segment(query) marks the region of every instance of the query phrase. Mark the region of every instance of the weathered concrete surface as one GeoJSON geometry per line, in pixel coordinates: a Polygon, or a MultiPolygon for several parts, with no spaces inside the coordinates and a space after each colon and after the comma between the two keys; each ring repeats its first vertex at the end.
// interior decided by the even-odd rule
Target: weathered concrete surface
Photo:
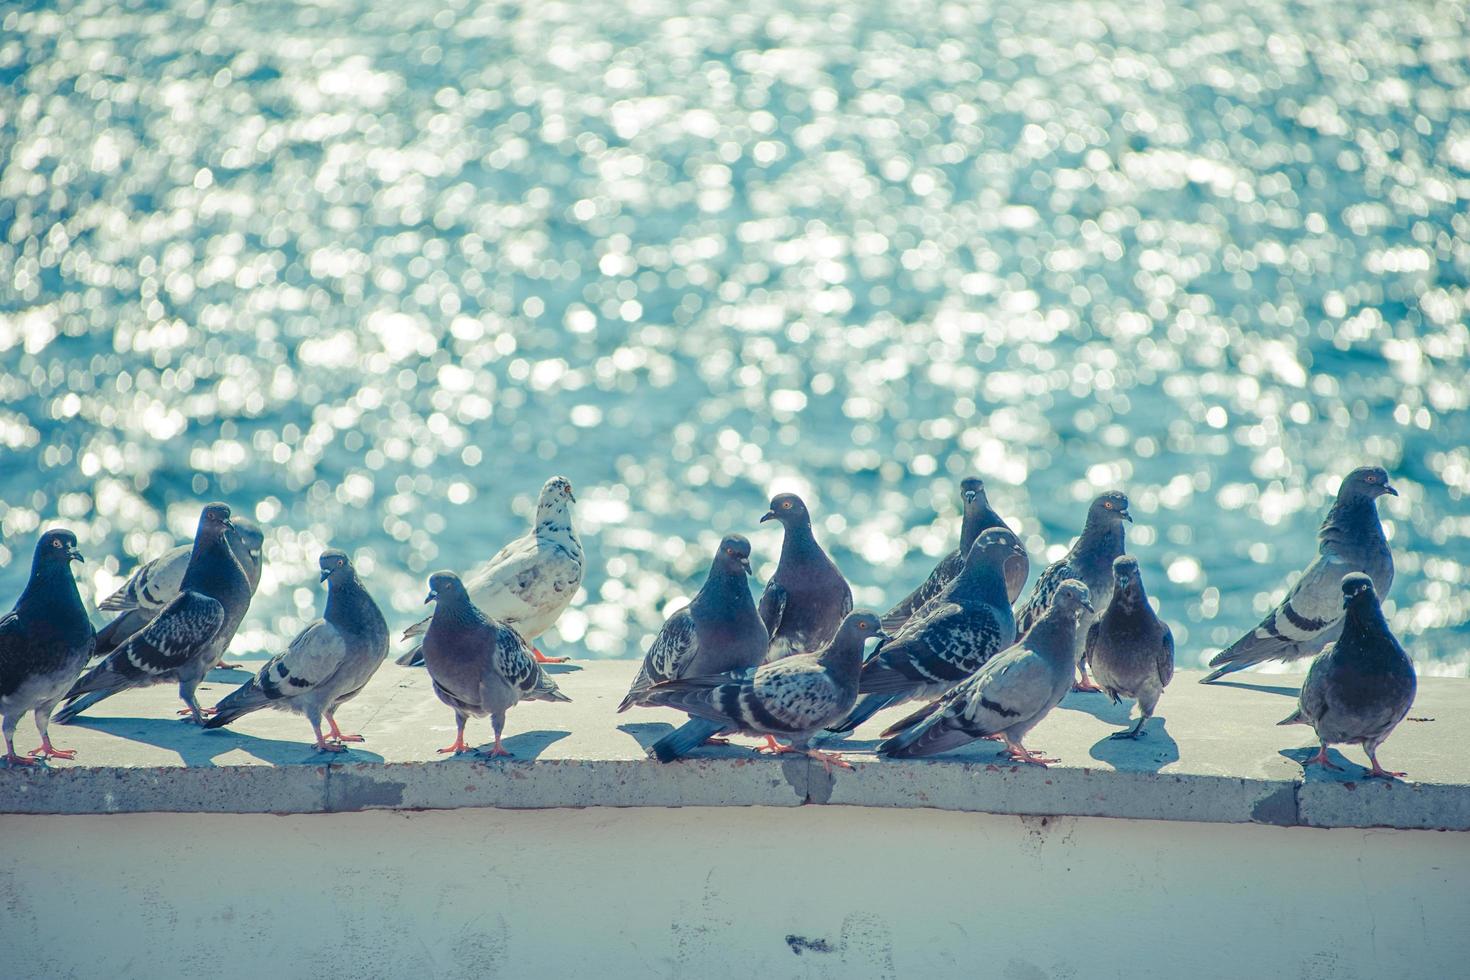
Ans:
{"type": "MultiPolygon", "coordinates": [[[[1298,826],[1470,829],[1470,681],[1426,677],[1411,716],[1381,751],[1385,765],[1410,772],[1406,782],[1365,781],[1358,748],[1333,753],[1344,773],[1301,769],[1312,737],[1309,728],[1275,726],[1294,707],[1295,676],[1249,678],[1238,686],[1200,686],[1195,671],[1177,675],[1146,738],[1134,743],[1107,739],[1126,722],[1127,708],[1098,695],[1072,694],[1027,740],[1063,761],[1047,770],[1004,762],[994,743],[978,743],[930,761],[897,762],[874,757],[875,735],[903,709],[887,711],[841,743],[855,770],[831,773],[805,758],[755,756],[750,741],[702,751],[700,758],[667,766],[648,761],[642,749],[683,717],[665,709],[614,710],[637,666],[629,660],[554,668],[572,704],[525,704],[511,711],[506,742],[516,760],[441,757],[434,750],[453,741],[453,715],[432,693],[423,670],[386,664],[363,695],[340,713],[344,727],[369,739],[347,754],[328,757],[312,751],[309,727],[301,717],[263,710],[225,730],[202,732],[176,719],[172,690],[163,687],[116,696],[73,726],[52,726],[57,744],[79,749],[77,762],[58,761],[42,771],[0,770],[0,812],[81,814],[149,811],[294,813],[482,807],[801,805],[807,803],[1298,826]]],[[[220,697],[247,675],[229,671],[204,691],[205,704],[220,697]]],[[[472,742],[489,739],[489,721],[474,721],[469,732],[472,742]]],[[[17,742],[34,738],[24,727],[17,742]]]]}
{"type": "Polygon", "coordinates": [[[0,817],[0,929],[6,978],[90,977],[321,980],[325,978],[746,977],[851,980],[918,977],[1011,980],[1143,980],[1147,978],[1355,980],[1464,977],[1470,942],[1465,925],[1470,852],[1459,835],[1344,829],[1328,830],[816,806],[797,808],[466,810],[301,816],[175,814],[0,817]]]}

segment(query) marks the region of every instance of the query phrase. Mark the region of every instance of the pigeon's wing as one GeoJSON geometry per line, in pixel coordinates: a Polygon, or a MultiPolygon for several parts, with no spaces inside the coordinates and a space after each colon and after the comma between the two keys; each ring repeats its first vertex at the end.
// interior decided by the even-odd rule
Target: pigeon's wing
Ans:
{"type": "Polygon", "coordinates": [[[767,630],[768,635],[774,640],[782,621],[788,597],[787,591],[773,580],[766,585],[758,604],[758,613],[767,630]]]}
{"type": "Polygon", "coordinates": [[[348,648],[345,640],[337,628],[322,620],[317,620],[304,629],[294,638],[286,651],[276,657],[259,672],[258,679],[264,691],[277,692],[276,697],[299,697],[327,682],[341,667],[346,658],[348,648]]]}
{"type": "MultiPolygon", "coordinates": [[[[522,588],[533,584],[536,577],[535,564],[539,553],[534,535],[527,534],[517,538],[498,551],[492,558],[478,566],[464,578],[464,585],[474,603],[485,615],[498,620],[514,622],[531,616],[537,610],[523,597],[522,588]]],[[[427,631],[431,617],[426,617],[407,628],[402,635],[404,639],[421,635],[427,631]]]]}
{"type": "Polygon", "coordinates": [[[618,711],[622,711],[637,703],[638,696],[650,689],[653,685],[678,678],[693,658],[698,649],[698,637],[690,607],[685,606],[667,619],[646,655],[641,668],[618,711]]]}
{"type": "Polygon", "coordinates": [[[1027,651],[1020,655],[1006,658],[1004,662],[995,663],[995,670],[982,669],[973,680],[963,684],[962,710],[967,730],[973,733],[990,734],[1002,731],[1032,718],[1046,709],[1053,695],[1055,682],[1052,672],[1043,658],[1027,651]]]}
{"type": "Polygon", "coordinates": [[[1159,649],[1156,655],[1156,662],[1157,672],[1161,687],[1169,684],[1173,677],[1175,666],[1175,647],[1171,629],[1166,624],[1162,624],[1162,635],[1159,649]]]}
{"type": "Polygon", "coordinates": [[[157,676],[179,668],[195,656],[202,647],[215,637],[224,624],[225,614],[223,605],[213,598],[194,591],[185,591],[176,596],[150,623],[109,656],[108,661],[127,664],[138,673],[157,676]]]}
{"type": "MultiPolygon", "coordinates": [[[[1088,629],[1084,641],[1082,661],[1087,667],[1091,668],[1095,648],[1101,632],[1101,617],[1096,617],[1088,629]]],[[[1172,642],[1170,638],[1171,650],[1172,652],[1172,642]]],[[[1172,665],[1170,671],[1172,672],[1172,665]]]]}
{"type": "Polygon", "coordinates": [[[14,610],[0,617],[0,697],[7,697],[16,692],[29,675],[26,653],[26,645],[20,617],[14,610]]]}
{"type": "Polygon", "coordinates": [[[1049,609],[1055,594],[1062,584],[1072,574],[1069,562],[1064,558],[1049,565],[1042,573],[1025,603],[1015,612],[1017,638],[1024,637],[1049,609]]]}
{"type": "Polygon", "coordinates": [[[766,713],[775,722],[767,727],[793,732],[805,731],[822,726],[844,712],[841,691],[830,675],[814,658],[795,657],[769,664],[756,672],[751,683],[748,706],[752,714],[766,713]]]}
{"type": "Polygon", "coordinates": [[[1329,671],[1328,665],[1334,650],[1335,643],[1328,643],[1318,657],[1314,659],[1299,694],[1297,711],[1277,724],[1281,725],[1296,724],[1305,724],[1312,725],[1321,718],[1327,707],[1327,678],[1329,671]]]}
{"type": "Polygon", "coordinates": [[[123,612],[135,609],[159,610],[178,594],[192,550],[190,545],[181,545],[138,567],[123,585],[99,604],[99,611],[123,612]]]}
{"type": "Polygon", "coordinates": [[[932,609],[918,630],[905,629],[903,637],[888,643],[863,665],[859,688],[862,693],[899,693],[930,685],[953,685],[967,678],[982,665],[986,656],[998,649],[1001,638],[999,625],[988,617],[968,615],[963,608],[952,603],[943,603],[932,609]]]}
{"type": "Polygon", "coordinates": [[[1317,653],[1340,633],[1342,616],[1341,579],[1353,568],[1333,555],[1324,554],[1315,559],[1280,602],[1257,627],[1237,640],[1210,661],[1210,666],[1218,669],[1203,680],[1210,681],[1229,673],[1271,660],[1294,660],[1317,653]]]}
{"type": "Polygon", "coordinates": [[[496,625],[496,645],[493,660],[494,670],[512,687],[519,691],[520,697],[527,700],[570,701],[535,659],[530,648],[522,636],[511,627],[502,623],[496,625]]]}

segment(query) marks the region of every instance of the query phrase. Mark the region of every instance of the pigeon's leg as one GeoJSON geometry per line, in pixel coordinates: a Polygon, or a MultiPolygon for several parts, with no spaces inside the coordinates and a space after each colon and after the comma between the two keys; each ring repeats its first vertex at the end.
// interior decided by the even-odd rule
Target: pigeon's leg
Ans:
{"type": "Polygon", "coordinates": [[[1101,692],[1102,689],[1092,682],[1088,675],[1087,670],[1085,665],[1079,663],[1077,671],[1077,676],[1072,688],[1073,691],[1080,692],[1101,692]]]}
{"type": "Polygon", "coordinates": [[[447,754],[451,753],[456,755],[473,750],[465,743],[464,732],[467,719],[465,715],[456,712],[457,734],[455,742],[449,747],[441,748],[437,750],[439,754],[447,754]]]}
{"type": "Polygon", "coordinates": [[[852,771],[854,767],[835,752],[825,752],[815,749],[807,749],[806,754],[810,757],[822,762],[826,771],[830,774],[834,766],[852,771]]]}
{"type": "Polygon", "coordinates": [[[1144,726],[1148,719],[1147,715],[1141,715],[1137,723],[1133,728],[1114,733],[1108,736],[1111,739],[1122,739],[1135,740],[1145,735],[1144,726]]]}
{"type": "Polygon", "coordinates": [[[1365,750],[1372,764],[1372,769],[1368,772],[1368,777],[1377,777],[1393,779],[1405,777],[1408,773],[1384,770],[1376,758],[1376,745],[1365,745],[1365,750]]]}
{"type": "Polygon", "coordinates": [[[768,734],[764,736],[767,741],[765,746],[756,746],[753,751],[758,753],[768,752],[774,755],[792,751],[794,750],[779,743],[774,736],[768,734]]]}
{"type": "Polygon", "coordinates": [[[532,649],[534,660],[539,663],[546,664],[555,664],[568,662],[571,658],[569,657],[556,657],[554,658],[545,656],[539,649],[533,646],[532,649]]]}
{"type": "Polygon", "coordinates": [[[315,751],[320,752],[339,753],[349,751],[342,744],[327,741],[324,737],[321,728],[321,719],[319,715],[309,714],[309,719],[312,725],[315,736],[315,751]]]}
{"type": "Polygon", "coordinates": [[[53,746],[49,738],[49,726],[51,706],[37,707],[33,713],[35,724],[42,739],[42,745],[28,754],[34,757],[49,758],[53,757],[71,760],[76,757],[76,750],[70,749],[60,749],[53,746]]]}
{"type": "Polygon", "coordinates": [[[359,734],[346,734],[341,732],[334,717],[334,709],[325,712],[325,718],[330,726],[330,732],[328,737],[340,743],[358,743],[365,742],[365,737],[359,734]]]}
{"type": "Polygon", "coordinates": [[[197,701],[196,680],[193,686],[181,680],[179,687],[179,697],[187,707],[176,712],[180,716],[192,716],[191,720],[196,724],[203,725],[205,717],[216,715],[218,708],[201,708],[197,701]]]}
{"type": "Polygon", "coordinates": [[[1027,749],[1018,741],[1013,740],[1009,737],[1003,737],[1006,747],[1006,754],[1014,761],[1041,766],[1045,768],[1050,764],[1062,761],[1056,758],[1047,758],[1038,750],[1027,749]]]}
{"type": "Polygon", "coordinates": [[[487,752],[481,751],[491,757],[513,757],[513,753],[505,749],[501,741],[505,718],[505,714],[501,712],[492,714],[492,723],[494,731],[494,739],[492,747],[487,752]]]}
{"type": "Polygon", "coordinates": [[[3,733],[6,749],[4,759],[9,766],[34,766],[38,764],[37,760],[26,756],[21,756],[16,754],[13,743],[14,731],[19,720],[18,716],[13,720],[7,716],[3,721],[3,733]]]}
{"type": "Polygon", "coordinates": [[[1303,766],[1318,764],[1322,765],[1325,769],[1333,771],[1342,771],[1342,767],[1336,765],[1329,760],[1327,745],[1324,741],[1320,746],[1319,752],[1314,756],[1304,762],[1303,766]]]}

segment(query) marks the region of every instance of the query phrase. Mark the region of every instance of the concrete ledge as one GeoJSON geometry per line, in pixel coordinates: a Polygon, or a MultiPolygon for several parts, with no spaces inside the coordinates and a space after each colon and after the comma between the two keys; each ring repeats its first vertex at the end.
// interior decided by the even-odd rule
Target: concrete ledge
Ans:
{"type": "MultiPolygon", "coordinates": [[[[831,774],[805,758],[754,756],[749,739],[670,766],[648,761],[642,749],[683,717],[664,708],[614,712],[637,665],[630,661],[604,661],[560,668],[559,682],[574,704],[524,704],[511,712],[506,743],[518,759],[441,758],[434,750],[452,740],[452,714],[432,694],[424,671],[388,664],[339,720],[369,740],[346,755],[326,757],[312,751],[307,723],[299,716],[260,711],[227,730],[202,732],[176,719],[171,687],[122,694],[95,708],[102,715],[52,729],[57,744],[79,749],[78,759],[34,770],[0,770],[0,812],[86,814],[141,812],[307,813],[492,807],[496,808],[849,805],[1055,816],[1082,816],[1286,826],[1470,830],[1470,768],[1462,749],[1470,740],[1470,681],[1425,677],[1412,716],[1381,752],[1385,765],[1411,773],[1407,781],[1365,780],[1359,749],[1333,754],[1345,773],[1303,772],[1300,762],[1311,754],[1309,729],[1274,725],[1293,708],[1297,678],[1273,674],[1213,688],[1196,684],[1199,672],[1181,671],[1166,694],[1149,736],[1135,743],[1106,738],[1125,723],[1127,708],[1098,695],[1072,695],[1027,740],[1063,761],[1047,770],[1006,763],[992,743],[979,743],[934,760],[898,762],[875,758],[876,733],[897,715],[890,710],[839,744],[856,770],[831,774]]],[[[211,704],[247,674],[219,671],[202,699],[211,704]]],[[[471,741],[488,740],[489,724],[472,721],[471,741]]],[[[16,741],[30,745],[26,722],[16,741]]]]}

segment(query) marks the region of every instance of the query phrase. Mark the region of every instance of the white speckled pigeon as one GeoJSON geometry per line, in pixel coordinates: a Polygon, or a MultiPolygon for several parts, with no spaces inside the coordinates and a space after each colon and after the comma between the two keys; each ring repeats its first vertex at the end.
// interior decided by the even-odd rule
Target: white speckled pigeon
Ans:
{"type": "Polygon", "coordinates": [[[41,535],[35,550],[29,579],[13,610],[0,618],[0,708],[7,763],[14,765],[33,765],[35,756],[74,759],[75,751],[53,747],[48,732],[51,713],[67,692],[90,656],[95,635],[70,570],[71,561],[82,561],[75,535],[67,529],[52,529],[41,535]],[[21,714],[31,711],[43,744],[27,756],[16,754],[12,739],[21,714]]]}
{"type": "Polygon", "coordinates": [[[1152,716],[1165,686],[1171,681],[1174,671],[1174,643],[1170,627],[1157,617],[1146,596],[1137,560],[1125,554],[1114,561],[1112,597],[1106,609],[1089,627],[1084,646],[1084,660],[1097,684],[1117,704],[1122,696],[1137,699],[1141,716],[1135,726],[1110,737],[1135,739],[1145,734],[1145,724],[1152,716]]]}
{"type": "MultiPolygon", "coordinates": [[[[526,534],[509,543],[484,564],[476,568],[463,580],[471,600],[488,617],[512,626],[528,641],[533,641],[553,625],[571,603],[580,586],[584,569],[584,555],[581,542],[572,525],[572,504],[576,503],[571,484],[565,477],[557,476],[547,481],[540,492],[534,526],[526,534]]],[[[425,663],[421,646],[416,646],[397,660],[400,665],[417,665],[425,663]]],[[[404,640],[427,632],[430,619],[425,619],[405,630],[404,640]]],[[[560,663],[569,658],[548,658],[532,646],[533,659],[545,663],[560,663]]]]}
{"type": "Polygon", "coordinates": [[[491,717],[495,739],[489,756],[512,756],[501,741],[507,710],[522,700],[571,702],[543,670],[523,637],[512,627],[486,616],[472,601],[464,583],[453,572],[438,572],[430,577],[427,601],[436,603],[423,643],[425,661],[436,695],[455,712],[457,728],[456,742],[438,752],[459,754],[474,751],[463,740],[468,717],[491,717]]]}
{"type": "Polygon", "coordinates": [[[859,683],[860,699],[847,719],[830,730],[849,733],[882,708],[918,699],[933,700],[973,674],[992,657],[1015,641],[1015,624],[1006,591],[1005,564],[1025,552],[1018,538],[1006,528],[989,528],[976,537],[960,573],[863,666],[859,683]]]}
{"type": "Polygon", "coordinates": [[[364,742],[362,735],[342,734],[335,719],[335,710],[361,692],[386,657],[388,649],[387,625],[379,608],[363,586],[346,552],[329,548],[319,558],[322,580],[328,584],[328,597],[324,614],[297,634],[286,651],[272,658],[254,677],[219,702],[216,714],[205,726],[216,729],[260,708],[269,707],[305,714],[313,728],[317,751],[345,752],[345,742],[364,742]],[[324,738],[321,724],[324,717],[330,726],[330,741],[324,738]]]}
{"type": "MultiPolygon", "coordinates": [[[[928,602],[941,593],[946,585],[959,575],[974,542],[982,531],[995,527],[1012,530],[988,502],[983,481],[972,476],[961,480],[963,512],[959,547],[945,555],[920,585],[884,615],[883,624],[885,631],[896,636],[905,623],[928,602]]],[[[1029,559],[1023,548],[1019,555],[1011,556],[1004,569],[1008,602],[1014,603],[1021,593],[1030,571],[1029,559]]]]}
{"type": "MultiPolygon", "coordinates": [[[[1054,593],[1063,581],[1073,577],[1086,585],[1098,608],[1102,607],[1113,587],[1112,564],[1125,551],[1123,522],[1132,522],[1127,495],[1119,491],[1110,491],[1099,496],[1091,503],[1082,533],[1065,556],[1047,567],[1038,579],[1029,598],[1016,612],[1017,636],[1022,639],[1048,610],[1054,593]]],[[[1081,664],[1082,642],[1093,616],[1085,612],[1080,622],[1074,654],[1078,661],[1079,674],[1074,690],[1095,691],[1100,690],[1089,681],[1081,664]]]]}
{"type": "Polygon", "coordinates": [[[249,581],[224,536],[230,527],[230,509],[222,503],[211,503],[203,509],[190,561],[178,594],[146,625],[79,679],[67,693],[68,703],[55,717],[58,722],[67,723],[86,708],[122,690],[171,681],[176,681],[188,715],[202,725],[205,713],[198,704],[196,693],[199,683],[222,656],[250,605],[249,581]]]}
{"type": "MultiPolygon", "coordinates": [[[[98,631],[95,657],[100,658],[110,653],[129,637],[145,626],[177,595],[193,550],[193,543],[178,546],[139,566],[119,589],[102,601],[98,608],[104,612],[119,612],[118,616],[98,631]]],[[[258,524],[245,517],[233,516],[225,537],[246,575],[253,598],[262,573],[264,533],[258,524]]]]}
{"type": "Polygon", "coordinates": [[[1339,598],[1339,582],[1348,572],[1363,572],[1372,579],[1376,593],[1387,596],[1394,574],[1392,554],[1380,522],[1375,501],[1384,494],[1398,495],[1381,467],[1360,467],[1347,475],[1319,530],[1319,554],[1280,602],[1257,627],[1240,638],[1212,659],[1209,666],[1219,668],[1201,680],[1206,683],[1266,661],[1290,661],[1314,655],[1339,635],[1344,615],[1339,598]]]}
{"type": "Polygon", "coordinates": [[[777,569],[767,584],[759,603],[759,612],[771,639],[766,661],[773,661],[789,655],[815,651],[828,643],[853,607],[851,590],[843,575],[814,537],[809,513],[802,499],[795,494],[783,493],[773,498],[769,510],[760,521],[776,520],[783,525],[784,533],[777,569]]]}
{"type": "Polygon", "coordinates": [[[1304,724],[1313,726],[1321,745],[1318,754],[1308,761],[1332,769],[1341,769],[1329,760],[1326,747],[1331,744],[1361,744],[1373,766],[1368,776],[1391,778],[1407,774],[1383,769],[1376,757],[1376,750],[1408,713],[1416,693],[1417,681],[1413,664],[1384,619],[1371,577],[1356,571],[1343,577],[1341,587],[1346,611],[1340,637],[1315,658],[1302,689],[1297,710],[1279,725],[1304,724]]]}
{"type": "Polygon", "coordinates": [[[1079,616],[1094,611],[1085,584],[1071,578],[1058,585],[1046,612],[1022,640],[986,663],[976,674],[924,708],[889,727],[877,752],[895,758],[924,758],[977,740],[999,734],[1005,742],[1007,755],[1014,761],[1044,766],[1060,760],[1044,758],[1041,752],[1023,747],[1024,736],[1059,703],[1069,689],[1075,666],[1075,647],[1079,616]]]}
{"type": "MultiPolygon", "coordinates": [[[[879,616],[869,611],[856,611],[848,615],[829,644],[817,653],[797,654],[749,670],[706,677],[689,677],[657,685],[646,693],[643,703],[676,708],[716,724],[719,730],[767,736],[767,745],[758,750],[775,753],[800,752],[819,760],[829,769],[833,766],[852,768],[839,755],[809,748],[809,740],[824,727],[845,716],[854,704],[866,640],[883,636],[879,616]],[[789,747],[778,742],[777,737],[790,741],[789,747]]],[[[681,738],[679,729],[653,744],[649,753],[664,763],[683,756],[700,743],[681,738]]]]}

